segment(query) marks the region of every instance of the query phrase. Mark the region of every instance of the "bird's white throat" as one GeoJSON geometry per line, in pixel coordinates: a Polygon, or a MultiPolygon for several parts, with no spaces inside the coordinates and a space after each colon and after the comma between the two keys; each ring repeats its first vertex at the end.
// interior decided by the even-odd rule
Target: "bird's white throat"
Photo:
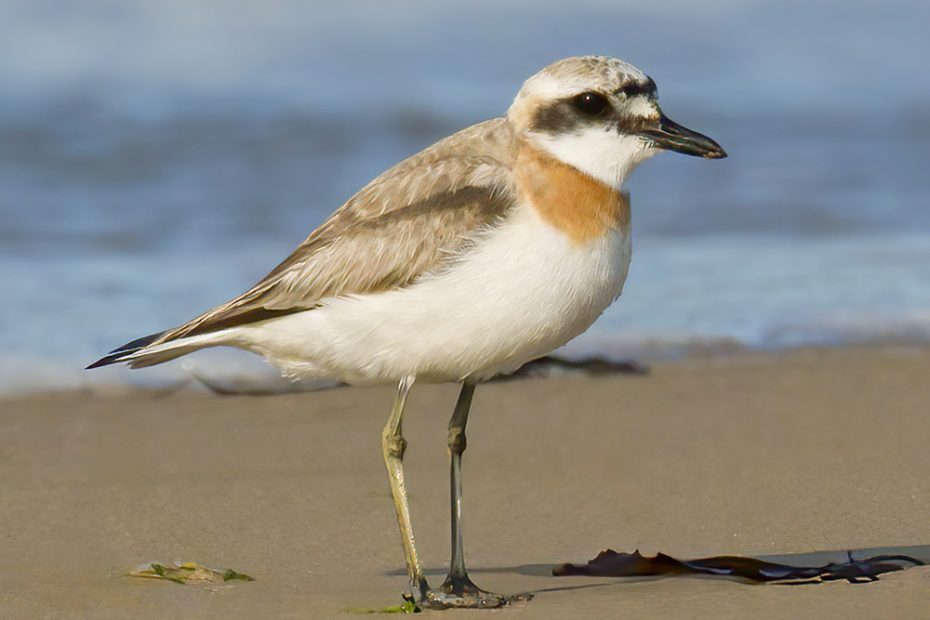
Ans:
{"type": "Polygon", "coordinates": [[[529,135],[530,140],[560,161],[573,167],[607,185],[619,189],[637,166],[657,153],[647,142],[638,136],[624,135],[597,127],[591,127],[577,131],[557,134],[533,133],[529,135]]]}

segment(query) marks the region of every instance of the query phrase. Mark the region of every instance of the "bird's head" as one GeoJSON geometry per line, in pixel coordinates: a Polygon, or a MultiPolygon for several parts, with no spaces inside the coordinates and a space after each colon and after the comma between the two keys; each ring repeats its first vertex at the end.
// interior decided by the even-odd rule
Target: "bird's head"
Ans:
{"type": "Polygon", "coordinates": [[[658,106],[656,83],[634,66],[614,58],[591,56],[566,58],[545,68],[526,81],[508,111],[508,118],[528,141],[563,162],[611,186],[620,187],[631,171],[640,163],[661,150],[671,150],[690,155],[713,159],[726,157],[725,151],[712,139],[675,123],[665,116],[658,106]]]}

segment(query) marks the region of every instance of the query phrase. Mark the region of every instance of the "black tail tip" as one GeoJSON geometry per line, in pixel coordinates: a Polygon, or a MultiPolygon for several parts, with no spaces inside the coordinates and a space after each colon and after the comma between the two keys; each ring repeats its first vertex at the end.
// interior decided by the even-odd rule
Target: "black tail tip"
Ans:
{"type": "Polygon", "coordinates": [[[85,370],[89,370],[113,364],[119,362],[119,356],[108,355],[100,359],[89,365],[84,368],[85,370]]]}
{"type": "Polygon", "coordinates": [[[93,369],[113,364],[118,363],[128,356],[144,348],[162,336],[165,332],[163,331],[134,340],[112,351],[102,358],[87,366],[85,370],[93,369]]]}

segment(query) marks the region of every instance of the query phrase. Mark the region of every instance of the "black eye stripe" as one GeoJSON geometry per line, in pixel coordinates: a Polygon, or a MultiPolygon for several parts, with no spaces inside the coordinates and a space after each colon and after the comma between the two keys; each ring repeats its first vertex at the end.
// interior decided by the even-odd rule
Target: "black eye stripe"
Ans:
{"type": "Polygon", "coordinates": [[[567,101],[558,101],[558,102],[540,107],[534,113],[530,123],[531,131],[547,133],[562,133],[576,130],[584,121],[567,101]]]}
{"type": "Polygon", "coordinates": [[[631,97],[643,95],[654,97],[656,93],[656,84],[651,78],[647,78],[647,82],[644,83],[634,82],[629,83],[620,88],[615,91],[618,94],[622,94],[629,98],[631,97]]]}
{"type": "MultiPolygon", "coordinates": [[[[592,122],[606,123],[605,131],[617,131],[621,133],[636,133],[643,120],[620,118],[606,95],[595,91],[586,91],[577,95],[557,100],[541,106],[533,112],[528,124],[530,131],[545,133],[563,133],[575,131],[590,126],[592,122]]],[[[612,93],[624,95],[628,98],[640,95],[644,95],[654,99],[656,95],[656,86],[654,81],[648,77],[644,83],[631,82],[612,93]]]]}

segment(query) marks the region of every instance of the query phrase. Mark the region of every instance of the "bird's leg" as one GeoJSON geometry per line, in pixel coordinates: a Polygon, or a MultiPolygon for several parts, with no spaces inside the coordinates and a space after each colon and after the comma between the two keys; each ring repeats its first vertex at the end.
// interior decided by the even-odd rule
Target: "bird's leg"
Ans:
{"type": "Polygon", "coordinates": [[[467,573],[464,560],[462,526],[462,484],[461,459],[466,447],[466,438],[465,431],[475,385],[466,381],[462,387],[452,416],[449,423],[448,440],[451,461],[450,474],[451,506],[451,560],[449,572],[444,582],[439,589],[428,591],[425,603],[432,608],[494,608],[503,606],[514,600],[527,600],[531,595],[504,596],[485,591],[473,583],[467,573]]]}
{"type": "Polygon", "coordinates": [[[474,385],[465,383],[462,388],[449,424],[448,433],[448,444],[450,455],[450,502],[451,530],[451,558],[449,574],[443,586],[450,586],[453,591],[467,585],[473,585],[468,577],[464,559],[462,523],[462,477],[461,466],[462,456],[467,446],[465,429],[474,391],[474,385]]]}
{"type": "Polygon", "coordinates": [[[406,447],[406,441],[402,434],[402,421],[406,398],[413,383],[413,377],[404,377],[399,383],[395,400],[390,416],[382,434],[382,443],[383,455],[390,481],[392,496],[396,511],[401,533],[409,581],[409,592],[405,594],[405,599],[415,601],[424,600],[429,587],[421,568],[417,554],[407,498],[402,461],[406,447]]]}

